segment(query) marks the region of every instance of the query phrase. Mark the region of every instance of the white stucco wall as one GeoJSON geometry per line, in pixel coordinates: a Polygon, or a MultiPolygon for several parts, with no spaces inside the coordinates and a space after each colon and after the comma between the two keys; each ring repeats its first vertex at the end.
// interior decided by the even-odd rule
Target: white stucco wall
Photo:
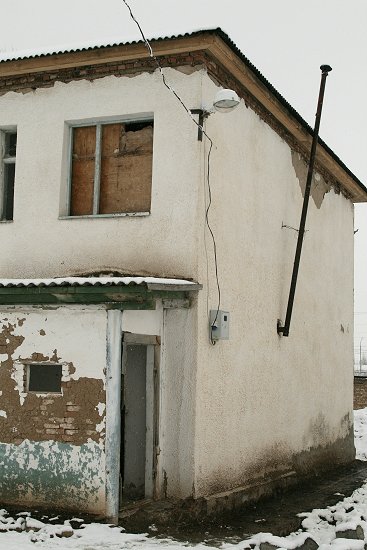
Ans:
{"type": "Polygon", "coordinates": [[[195,468],[194,461],[194,451],[197,399],[196,392],[197,348],[198,337],[197,332],[197,307],[189,309],[174,309],[164,310],[163,335],[163,344],[160,373],[161,398],[160,411],[160,447],[162,455],[159,460],[161,481],[161,495],[177,498],[186,498],[192,496],[193,490],[195,468]]]}
{"type": "MultiPolygon", "coordinates": [[[[199,350],[197,380],[197,415],[195,439],[196,496],[222,492],[235,487],[251,486],[264,478],[301,472],[353,458],[352,420],[353,304],[353,204],[341,194],[331,191],[326,194],[319,209],[311,197],[290,334],[288,338],[278,336],[276,326],[278,317],[284,321],[296,243],[296,231],[282,227],[282,223],[298,229],[303,197],[293,164],[290,147],[242,101],[238,109],[227,115],[217,114],[209,117],[206,128],[214,143],[211,166],[212,207],[209,215],[217,245],[219,277],[222,296],[221,308],[231,313],[230,339],[213,346],[208,342],[207,313],[207,280],[204,242],[201,243],[199,279],[205,286],[199,297],[199,350]]],[[[209,255],[209,309],[216,309],[217,301],[212,245],[207,232],[206,239],[209,255]]],[[[207,78],[204,93],[209,99],[214,93],[214,86],[207,78]]]]}
{"type": "MultiPolygon", "coordinates": [[[[58,82],[51,88],[39,89],[26,94],[10,92],[0,97],[0,128],[16,127],[18,135],[14,208],[14,222],[0,224],[3,252],[0,262],[1,277],[42,277],[81,273],[108,269],[131,273],[197,278],[197,237],[196,231],[198,187],[200,183],[200,145],[197,139],[197,129],[178,102],[163,85],[160,75],[144,73],[133,77],[106,77],[92,82],[83,80],[66,84],[58,82]],[[125,116],[131,118],[145,115],[154,116],[153,173],[151,215],[143,217],[117,217],[93,219],[58,219],[60,214],[65,214],[68,170],[68,122],[107,120],[125,116]]],[[[192,108],[200,106],[201,82],[201,71],[186,76],[179,71],[167,69],[166,74],[172,85],[178,89],[185,102],[192,108]]]]}
{"type": "Polygon", "coordinates": [[[158,302],[155,310],[126,310],[123,312],[122,323],[122,331],[140,335],[144,335],[161,336],[163,324],[163,310],[161,302],[158,302]]]}
{"type": "MultiPolygon", "coordinates": [[[[0,266],[1,277],[41,277],[68,275],[105,269],[164,276],[193,278],[204,285],[192,310],[123,313],[121,330],[162,336],[160,378],[160,470],[162,494],[179,497],[202,496],[254,483],[265,474],[269,476],[307,470],[314,462],[338,460],[336,445],[339,441],[340,461],[351,456],[353,259],[353,206],[347,199],[331,190],[324,197],[320,209],[311,198],[290,336],[280,339],[275,328],[278,317],[284,319],[297,235],[281,223],[297,228],[303,199],[289,146],[243,102],[234,113],[210,115],[205,126],[214,143],[211,164],[212,207],[209,214],[217,245],[222,308],[231,313],[230,339],[213,346],[209,343],[207,310],[217,307],[212,246],[205,224],[205,142],[197,142],[197,129],[156,73],[62,84],[23,95],[12,93],[0,97],[0,127],[17,126],[18,136],[14,222],[0,224],[3,245],[0,266]],[[57,219],[64,211],[67,174],[68,122],[101,119],[154,113],[154,137],[152,205],[151,216],[89,219],[57,219]]],[[[217,87],[202,71],[187,75],[167,68],[166,75],[191,109],[210,104],[217,87]]]]}

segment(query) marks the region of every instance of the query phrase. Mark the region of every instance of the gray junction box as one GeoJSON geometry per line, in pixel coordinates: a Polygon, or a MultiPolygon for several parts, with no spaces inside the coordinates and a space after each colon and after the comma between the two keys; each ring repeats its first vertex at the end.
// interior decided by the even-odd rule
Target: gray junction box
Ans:
{"type": "Polygon", "coordinates": [[[210,326],[211,338],[213,341],[222,340],[229,340],[229,312],[220,310],[210,310],[210,326]]]}

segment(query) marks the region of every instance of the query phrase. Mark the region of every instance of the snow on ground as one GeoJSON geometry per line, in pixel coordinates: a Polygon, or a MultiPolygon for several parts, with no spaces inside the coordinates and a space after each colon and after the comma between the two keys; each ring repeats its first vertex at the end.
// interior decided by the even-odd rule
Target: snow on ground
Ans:
{"type": "MultiPolygon", "coordinates": [[[[20,513],[12,517],[4,510],[0,510],[0,549],[13,550],[69,550],[73,549],[80,550],[181,550],[190,545],[169,539],[159,539],[143,534],[132,534],[124,532],[122,528],[97,523],[83,524],[81,520],[74,518],[61,524],[44,523],[31,517],[29,512],[20,513]],[[78,527],[72,528],[70,522],[78,527]]],[[[276,548],[280,550],[294,550],[301,547],[309,537],[319,545],[319,550],[364,550],[366,540],[348,540],[341,536],[346,530],[363,530],[367,538],[367,482],[350,496],[324,509],[315,509],[311,512],[298,514],[302,519],[302,530],[285,537],[278,537],[268,533],[260,533],[237,544],[222,543],[222,550],[243,550],[248,549],[259,550],[261,543],[271,544],[267,548],[276,548]]],[[[355,440],[358,459],[367,460],[367,408],[355,412],[355,440]]],[[[193,545],[196,550],[209,550],[213,548],[202,543],[193,545]]]]}
{"type": "Polygon", "coordinates": [[[355,440],[356,454],[356,458],[360,460],[367,460],[367,409],[354,410],[354,426],[355,440]]]}

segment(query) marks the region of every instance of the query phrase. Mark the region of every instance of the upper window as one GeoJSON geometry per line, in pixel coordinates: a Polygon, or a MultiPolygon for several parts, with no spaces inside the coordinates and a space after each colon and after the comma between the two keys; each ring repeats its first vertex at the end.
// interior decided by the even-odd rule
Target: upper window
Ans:
{"type": "Polygon", "coordinates": [[[99,124],[72,128],[72,151],[70,181],[69,216],[107,215],[125,213],[150,212],[151,200],[152,165],[153,143],[153,120],[152,121],[134,122],[99,124]]]}
{"type": "Polygon", "coordinates": [[[1,188],[0,197],[0,220],[13,220],[14,200],[15,163],[16,159],[16,155],[17,135],[15,131],[4,131],[0,131],[0,184],[1,188]]]}

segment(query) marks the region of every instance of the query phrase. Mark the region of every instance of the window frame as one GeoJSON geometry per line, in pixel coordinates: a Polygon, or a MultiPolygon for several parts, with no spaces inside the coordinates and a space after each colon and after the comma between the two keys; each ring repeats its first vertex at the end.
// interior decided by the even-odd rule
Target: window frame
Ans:
{"type": "MultiPolygon", "coordinates": [[[[103,214],[98,213],[100,200],[101,151],[102,131],[102,126],[110,124],[118,124],[116,123],[126,124],[152,122],[154,127],[154,118],[153,113],[146,113],[139,115],[132,115],[116,117],[110,117],[94,119],[85,119],[82,121],[69,121],[66,123],[68,127],[68,156],[67,160],[68,164],[66,201],[66,215],[60,215],[58,219],[83,219],[127,217],[142,217],[151,215],[151,211],[131,212],[123,212],[103,214]],[[73,159],[73,132],[75,128],[87,127],[89,126],[96,126],[96,140],[95,163],[93,198],[93,214],[75,215],[70,215],[71,207],[72,179],[73,159]]],[[[153,134],[153,160],[154,158],[154,132],[153,134]]]]}
{"type": "Polygon", "coordinates": [[[14,125],[10,127],[0,127],[0,223],[12,223],[14,220],[14,203],[15,181],[16,154],[13,156],[6,156],[6,135],[13,134],[17,135],[17,129],[14,125]],[[7,218],[5,211],[6,207],[5,194],[5,166],[11,164],[15,165],[14,166],[13,198],[13,207],[12,218],[7,218]]]}
{"type": "Polygon", "coordinates": [[[25,370],[25,384],[24,393],[29,394],[43,395],[45,396],[49,395],[58,396],[63,396],[62,386],[63,370],[63,365],[60,363],[54,363],[44,362],[40,362],[31,362],[23,363],[25,370]],[[30,371],[32,366],[57,367],[61,367],[60,387],[60,391],[53,391],[31,390],[29,389],[30,381],[30,371]]]}

